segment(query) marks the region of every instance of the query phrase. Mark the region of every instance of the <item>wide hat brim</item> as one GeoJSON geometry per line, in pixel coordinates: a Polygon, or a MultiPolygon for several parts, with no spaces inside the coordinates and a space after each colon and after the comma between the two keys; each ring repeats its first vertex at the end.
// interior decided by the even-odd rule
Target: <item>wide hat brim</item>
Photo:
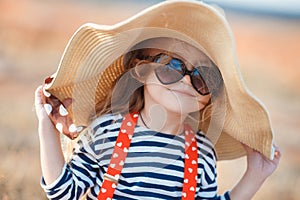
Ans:
{"type": "Polygon", "coordinates": [[[67,98],[73,98],[73,105],[68,110],[73,120],[76,125],[88,125],[95,112],[95,104],[104,99],[114,80],[124,72],[123,55],[128,52],[131,48],[142,41],[153,38],[162,37],[176,38],[187,42],[200,49],[209,56],[218,67],[223,77],[226,95],[225,104],[226,112],[220,136],[214,142],[218,160],[223,160],[237,158],[245,155],[245,151],[241,143],[246,144],[272,160],[274,155],[273,142],[273,132],[267,111],[264,107],[247,89],[239,72],[233,35],[223,13],[215,8],[201,2],[189,1],[166,1],[151,7],[120,23],[110,26],[105,26],[93,24],[85,24],[77,30],[69,42],[64,52],[60,63],[57,72],[53,75],[54,79],[51,84],[46,86],[47,91],[62,101],[67,98]]]}

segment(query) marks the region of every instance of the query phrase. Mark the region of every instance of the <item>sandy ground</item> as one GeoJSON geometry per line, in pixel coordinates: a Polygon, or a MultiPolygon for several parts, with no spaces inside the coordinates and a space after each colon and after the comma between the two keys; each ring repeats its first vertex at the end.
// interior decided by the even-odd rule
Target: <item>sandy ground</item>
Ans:
{"type": "MultiPolygon", "coordinates": [[[[76,2],[72,4],[58,1],[46,1],[22,0],[15,4],[8,0],[1,0],[0,5],[0,124],[1,129],[0,152],[0,199],[44,199],[45,197],[39,185],[41,173],[39,163],[39,147],[37,133],[37,122],[33,108],[33,94],[35,89],[43,80],[46,76],[51,74],[55,71],[65,46],[74,31],[82,24],[86,22],[95,22],[101,24],[112,24],[123,19],[144,8],[147,4],[141,4],[112,6],[108,4],[89,4],[76,2]]],[[[276,18],[254,16],[250,17],[227,14],[236,39],[237,51],[242,73],[246,83],[253,93],[264,102],[269,111],[274,130],[276,142],[282,149],[283,155],[281,162],[277,170],[266,182],[254,198],[255,200],[274,199],[296,200],[300,198],[300,173],[300,122],[300,92],[298,88],[300,84],[300,20],[287,20],[276,18]]],[[[220,193],[231,188],[242,175],[245,169],[245,159],[241,158],[233,161],[219,162],[218,166],[220,193]]]]}

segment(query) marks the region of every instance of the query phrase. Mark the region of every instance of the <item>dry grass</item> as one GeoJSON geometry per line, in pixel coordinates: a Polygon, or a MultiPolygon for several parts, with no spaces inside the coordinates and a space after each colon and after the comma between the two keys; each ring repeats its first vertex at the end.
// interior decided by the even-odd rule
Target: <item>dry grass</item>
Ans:
{"type": "MultiPolygon", "coordinates": [[[[124,18],[142,9],[146,5],[135,5],[125,12],[109,12],[120,9],[120,7],[112,7],[95,4],[64,3],[27,0],[22,0],[15,4],[7,0],[1,0],[0,5],[0,105],[0,123],[2,140],[0,140],[0,199],[44,199],[45,197],[39,185],[41,173],[39,163],[39,150],[37,134],[37,123],[33,109],[33,93],[37,85],[41,83],[44,77],[54,72],[64,48],[71,34],[83,23],[88,21],[111,24],[124,18]]],[[[280,199],[293,200],[300,199],[300,192],[296,189],[300,187],[300,127],[299,123],[300,115],[300,92],[298,88],[300,83],[300,61],[299,57],[300,49],[300,22],[275,19],[246,18],[229,15],[237,41],[237,48],[242,72],[249,87],[266,105],[270,112],[276,135],[276,141],[283,151],[283,157],[278,169],[255,196],[254,200],[273,199],[280,199]]],[[[219,174],[220,192],[231,188],[240,177],[245,169],[245,159],[219,163],[219,174]]]]}

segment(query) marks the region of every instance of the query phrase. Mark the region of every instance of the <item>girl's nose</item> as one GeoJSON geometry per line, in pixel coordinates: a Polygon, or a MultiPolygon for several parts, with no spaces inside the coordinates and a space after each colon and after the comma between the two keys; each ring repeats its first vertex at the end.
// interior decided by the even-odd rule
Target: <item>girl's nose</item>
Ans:
{"type": "Polygon", "coordinates": [[[190,75],[187,74],[180,80],[186,84],[190,85],[191,86],[192,86],[191,82],[191,78],[190,75]]]}

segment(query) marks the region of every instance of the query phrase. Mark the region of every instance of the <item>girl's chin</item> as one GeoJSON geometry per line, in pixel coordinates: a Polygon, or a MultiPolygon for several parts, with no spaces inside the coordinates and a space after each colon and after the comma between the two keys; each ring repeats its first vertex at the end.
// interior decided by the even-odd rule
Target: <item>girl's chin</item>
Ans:
{"type": "Polygon", "coordinates": [[[199,111],[204,107],[203,105],[195,104],[195,102],[190,102],[190,104],[183,104],[179,102],[170,104],[163,106],[166,107],[164,108],[174,113],[186,115],[185,114],[193,113],[199,111]]]}
{"type": "Polygon", "coordinates": [[[192,97],[187,95],[179,95],[181,96],[172,97],[173,101],[172,102],[170,97],[170,104],[174,104],[176,108],[181,108],[177,110],[180,110],[184,109],[187,110],[191,110],[191,112],[194,112],[202,109],[205,105],[203,102],[199,101],[196,97],[192,97]]]}

